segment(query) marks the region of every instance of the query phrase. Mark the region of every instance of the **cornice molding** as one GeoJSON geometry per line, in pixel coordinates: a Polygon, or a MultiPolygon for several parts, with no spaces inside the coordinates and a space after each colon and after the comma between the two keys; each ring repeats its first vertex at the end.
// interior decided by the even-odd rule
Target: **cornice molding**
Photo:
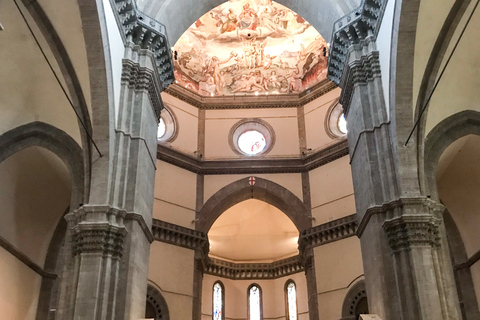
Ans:
{"type": "Polygon", "coordinates": [[[376,38],[380,27],[386,5],[388,0],[362,0],[360,6],[334,23],[332,38],[332,43],[330,49],[328,63],[328,78],[338,85],[340,84],[352,45],[357,45],[369,37],[376,38]]]}
{"type": "Polygon", "coordinates": [[[343,88],[340,98],[340,102],[343,106],[345,115],[348,115],[349,108],[354,89],[359,84],[364,84],[377,78],[381,77],[381,73],[379,57],[379,51],[372,51],[349,64],[345,67],[340,86],[343,88]]]}
{"type": "Polygon", "coordinates": [[[299,244],[300,254],[296,256],[280,260],[270,263],[237,263],[215,258],[208,258],[209,246],[208,236],[205,233],[153,218],[152,231],[154,240],[182,247],[195,251],[195,258],[200,261],[199,266],[202,272],[220,277],[238,280],[245,279],[275,279],[304,271],[312,261],[308,256],[307,249],[337,241],[356,235],[357,222],[356,215],[354,214],[309,229],[302,232],[299,238],[299,244]]]}
{"type": "Polygon", "coordinates": [[[340,141],[317,152],[308,155],[302,158],[276,159],[258,159],[236,160],[204,160],[183,153],[174,149],[161,144],[158,145],[157,154],[157,159],[198,174],[206,175],[227,174],[249,174],[272,173],[296,173],[307,172],[333,161],[348,155],[348,141],[342,138],[340,141]]]}
{"type": "Polygon", "coordinates": [[[398,217],[403,214],[407,215],[411,212],[427,212],[437,218],[441,217],[444,207],[443,205],[428,198],[424,197],[404,197],[397,199],[390,202],[368,208],[359,223],[357,231],[357,236],[360,238],[365,230],[370,220],[374,215],[381,214],[385,215],[390,212],[392,217],[398,217]]]}
{"type": "Polygon", "coordinates": [[[203,252],[206,257],[209,250],[209,244],[207,235],[205,233],[160,220],[156,219],[153,219],[152,226],[152,232],[154,240],[163,242],[171,244],[193,250],[199,250],[203,252]]]}
{"type": "Polygon", "coordinates": [[[172,57],[165,26],[159,22],[138,10],[135,0],[110,0],[114,1],[116,18],[121,26],[121,33],[126,42],[130,41],[144,49],[151,51],[154,55],[156,66],[163,88],[167,88],[170,84],[174,82],[174,70],[172,57]]]}
{"type": "Polygon", "coordinates": [[[269,263],[234,263],[218,259],[211,258],[206,266],[205,273],[221,277],[235,280],[266,279],[274,279],[301,272],[305,270],[298,255],[293,257],[269,263]]]}
{"type": "Polygon", "coordinates": [[[353,214],[348,216],[337,219],[321,225],[316,226],[306,230],[301,233],[298,241],[301,254],[307,250],[305,249],[319,246],[350,237],[356,235],[357,228],[358,224],[356,214],[353,214]]]}
{"type": "Polygon", "coordinates": [[[123,59],[122,62],[123,66],[122,71],[121,81],[135,90],[142,90],[147,91],[154,113],[158,122],[161,116],[161,112],[163,108],[163,104],[160,93],[161,93],[163,89],[153,71],[146,67],[142,67],[140,64],[128,59],[123,59]]]}
{"type": "Polygon", "coordinates": [[[334,89],[338,86],[327,78],[313,87],[299,94],[289,94],[267,95],[252,96],[248,95],[207,97],[202,96],[177,84],[172,84],[165,92],[200,109],[209,110],[242,109],[271,108],[299,108],[327,93],[334,89]]]}

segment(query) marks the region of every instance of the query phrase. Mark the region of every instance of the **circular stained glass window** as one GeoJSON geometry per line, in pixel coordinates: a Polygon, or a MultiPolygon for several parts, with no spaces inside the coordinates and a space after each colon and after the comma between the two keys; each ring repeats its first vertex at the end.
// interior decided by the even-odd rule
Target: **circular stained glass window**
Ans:
{"type": "Polygon", "coordinates": [[[161,139],[165,134],[166,130],[166,126],[164,121],[163,118],[160,118],[160,121],[158,125],[157,134],[157,139],[161,139]]]}
{"type": "Polygon", "coordinates": [[[342,113],[338,119],[338,129],[344,134],[348,133],[347,132],[347,124],[344,113],[342,113]]]}
{"type": "Polygon", "coordinates": [[[258,154],[264,150],[266,145],[266,140],[264,135],[258,131],[254,130],[250,130],[241,134],[238,139],[238,145],[241,151],[243,151],[245,154],[252,155],[258,154]]]}

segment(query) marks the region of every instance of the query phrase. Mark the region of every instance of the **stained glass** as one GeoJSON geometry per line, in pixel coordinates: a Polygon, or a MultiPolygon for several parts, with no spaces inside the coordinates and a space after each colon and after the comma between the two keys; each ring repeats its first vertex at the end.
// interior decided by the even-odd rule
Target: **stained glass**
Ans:
{"type": "Polygon", "coordinates": [[[238,145],[241,151],[249,155],[254,155],[259,153],[263,151],[266,145],[266,141],[263,134],[255,130],[250,130],[241,134],[238,139],[238,145]]]}
{"type": "Polygon", "coordinates": [[[222,309],[223,303],[223,299],[222,288],[220,284],[216,283],[213,288],[213,320],[222,320],[223,318],[222,309]]]}
{"type": "Polygon", "coordinates": [[[347,123],[345,117],[346,116],[342,113],[338,120],[338,129],[339,129],[341,133],[346,134],[347,132],[347,123]]]}
{"type": "Polygon", "coordinates": [[[159,139],[163,137],[166,131],[166,126],[162,118],[160,118],[160,121],[158,126],[157,135],[157,139],[159,139]]]}
{"type": "Polygon", "coordinates": [[[250,288],[249,297],[249,312],[250,316],[249,320],[261,320],[260,294],[260,290],[257,286],[253,286],[250,288]]]}
{"type": "Polygon", "coordinates": [[[288,320],[297,320],[297,313],[296,294],[296,290],[294,282],[290,282],[287,286],[287,293],[288,313],[289,317],[288,320]]]}

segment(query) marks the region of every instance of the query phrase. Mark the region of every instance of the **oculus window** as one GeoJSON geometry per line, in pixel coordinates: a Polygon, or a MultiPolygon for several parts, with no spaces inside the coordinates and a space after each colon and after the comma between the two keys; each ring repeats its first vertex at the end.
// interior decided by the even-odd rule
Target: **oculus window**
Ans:
{"type": "Polygon", "coordinates": [[[161,143],[170,142],[175,139],[177,135],[178,127],[176,119],[173,113],[169,107],[164,107],[161,113],[161,117],[158,125],[157,134],[157,141],[161,143]]]}
{"type": "Polygon", "coordinates": [[[343,111],[343,106],[336,101],[332,105],[329,109],[325,118],[325,129],[329,137],[335,139],[340,137],[344,137],[347,133],[347,124],[344,112],[343,111]]]}
{"type": "Polygon", "coordinates": [[[229,136],[229,143],[233,151],[239,155],[248,156],[258,156],[266,154],[273,148],[275,141],[275,135],[272,127],[266,122],[260,119],[244,119],[235,124],[230,131],[229,136]]]}

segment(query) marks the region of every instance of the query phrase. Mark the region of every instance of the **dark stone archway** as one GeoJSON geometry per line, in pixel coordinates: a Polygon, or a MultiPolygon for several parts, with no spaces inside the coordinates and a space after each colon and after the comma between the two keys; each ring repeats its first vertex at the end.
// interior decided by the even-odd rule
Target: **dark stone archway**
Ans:
{"type": "Polygon", "coordinates": [[[208,200],[197,214],[196,225],[196,230],[207,233],[212,225],[221,214],[229,208],[236,204],[249,199],[257,199],[268,203],[276,207],[288,216],[292,221],[300,232],[312,226],[310,212],[303,202],[291,192],[285,188],[275,183],[268,180],[256,177],[254,186],[250,186],[248,176],[230,184],[221,189],[208,200]]]}

